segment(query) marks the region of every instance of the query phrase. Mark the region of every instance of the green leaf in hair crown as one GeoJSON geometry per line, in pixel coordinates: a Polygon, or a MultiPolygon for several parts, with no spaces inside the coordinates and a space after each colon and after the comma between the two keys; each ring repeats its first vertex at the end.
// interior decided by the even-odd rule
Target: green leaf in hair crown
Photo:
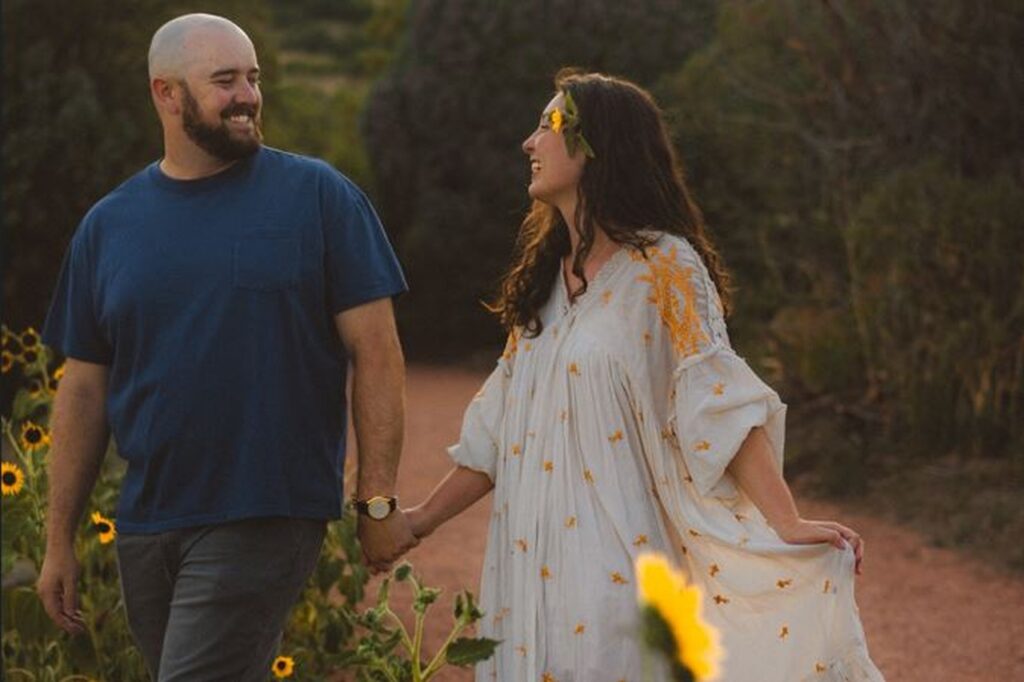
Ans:
{"type": "Polygon", "coordinates": [[[585,138],[582,133],[578,108],[569,90],[563,90],[564,110],[557,108],[552,109],[548,115],[550,125],[552,130],[563,135],[569,156],[574,156],[579,147],[588,158],[595,158],[595,153],[585,138]]]}

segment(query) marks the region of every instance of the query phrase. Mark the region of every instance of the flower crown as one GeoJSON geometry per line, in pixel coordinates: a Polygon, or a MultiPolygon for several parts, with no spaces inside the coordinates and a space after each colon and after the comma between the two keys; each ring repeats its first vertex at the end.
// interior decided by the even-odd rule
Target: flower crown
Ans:
{"type": "Polygon", "coordinates": [[[552,131],[563,134],[567,150],[570,156],[574,156],[578,147],[582,149],[586,157],[595,158],[595,153],[585,138],[582,133],[579,112],[571,93],[567,90],[563,90],[564,102],[564,111],[558,108],[553,109],[547,114],[552,131]]]}

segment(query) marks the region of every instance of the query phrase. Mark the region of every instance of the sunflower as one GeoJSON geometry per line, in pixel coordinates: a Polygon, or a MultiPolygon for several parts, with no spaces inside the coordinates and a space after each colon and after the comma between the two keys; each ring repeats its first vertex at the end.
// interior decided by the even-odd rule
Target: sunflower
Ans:
{"type": "Polygon", "coordinates": [[[4,325],[2,327],[2,350],[10,352],[13,355],[18,355],[21,351],[21,344],[18,336],[14,334],[4,325]]]}
{"type": "Polygon", "coordinates": [[[35,364],[39,357],[38,349],[32,348],[27,348],[22,351],[20,357],[23,363],[27,365],[31,365],[35,364]]]}
{"type": "Polygon", "coordinates": [[[15,464],[3,461],[0,465],[0,488],[3,496],[16,495],[21,491],[24,483],[24,475],[20,467],[15,464]]]}
{"type": "Polygon", "coordinates": [[[55,369],[52,375],[53,382],[58,382],[62,379],[65,372],[66,364],[67,362],[63,363],[55,369]]]}
{"type": "Polygon", "coordinates": [[[701,682],[716,679],[722,653],[719,644],[717,631],[703,620],[701,613],[701,592],[698,587],[687,585],[683,575],[673,570],[663,555],[647,553],[640,556],[636,563],[638,598],[644,610],[644,620],[647,630],[646,640],[657,648],[671,654],[673,661],[673,670],[677,672],[676,679],[691,679],[701,682]]]}
{"type": "Polygon", "coordinates": [[[293,658],[286,656],[278,656],[272,663],[271,669],[275,677],[279,679],[289,677],[293,674],[294,666],[294,662],[293,658]]]}
{"type": "Polygon", "coordinates": [[[561,110],[556,108],[550,112],[550,122],[551,128],[555,133],[561,132],[564,122],[564,118],[561,110]]]}
{"type": "Polygon", "coordinates": [[[40,343],[40,338],[37,332],[31,326],[21,333],[19,341],[26,350],[31,349],[36,349],[37,351],[40,343]]]}
{"type": "Polygon", "coordinates": [[[29,419],[22,424],[20,441],[22,448],[27,452],[33,452],[49,446],[50,442],[50,436],[48,432],[44,427],[37,425],[29,419]]]}
{"type": "Polygon", "coordinates": [[[14,362],[14,355],[7,350],[3,350],[0,354],[0,358],[2,358],[2,373],[5,374],[9,372],[13,366],[14,362]]]}
{"type": "Polygon", "coordinates": [[[107,544],[111,542],[115,539],[117,533],[114,521],[105,517],[98,511],[91,514],[91,520],[93,527],[98,534],[99,538],[101,544],[107,544]]]}

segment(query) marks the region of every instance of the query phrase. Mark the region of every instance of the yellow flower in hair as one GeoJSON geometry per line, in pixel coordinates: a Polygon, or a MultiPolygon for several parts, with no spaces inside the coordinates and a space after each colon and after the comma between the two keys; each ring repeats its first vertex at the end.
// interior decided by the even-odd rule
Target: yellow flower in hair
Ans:
{"type": "Polygon", "coordinates": [[[36,424],[30,420],[26,420],[22,425],[21,429],[20,442],[22,448],[27,452],[34,452],[50,445],[50,436],[47,430],[43,427],[36,424]]]}
{"type": "Polygon", "coordinates": [[[559,133],[563,130],[564,118],[562,111],[555,107],[550,114],[550,122],[551,128],[554,132],[559,133]]]}
{"type": "Polygon", "coordinates": [[[15,464],[3,461],[0,465],[0,490],[3,496],[9,496],[18,494],[22,489],[24,482],[24,474],[20,468],[15,464]]]}
{"type": "Polygon", "coordinates": [[[294,668],[294,661],[292,657],[284,656],[278,656],[272,663],[271,669],[275,677],[279,679],[292,676],[294,668]]]}
{"type": "Polygon", "coordinates": [[[112,542],[115,538],[117,533],[114,521],[105,517],[99,512],[94,512],[91,516],[91,520],[94,529],[98,533],[100,544],[106,544],[112,542]]]}
{"type": "Polygon", "coordinates": [[[716,679],[722,654],[717,630],[703,620],[702,614],[702,594],[698,586],[688,585],[682,573],[675,571],[663,555],[652,553],[645,553],[638,557],[636,563],[638,599],[644,611],[645,640],[648,644],[670,656],[674,666],[680,666],[699,682],[716,679]]]}

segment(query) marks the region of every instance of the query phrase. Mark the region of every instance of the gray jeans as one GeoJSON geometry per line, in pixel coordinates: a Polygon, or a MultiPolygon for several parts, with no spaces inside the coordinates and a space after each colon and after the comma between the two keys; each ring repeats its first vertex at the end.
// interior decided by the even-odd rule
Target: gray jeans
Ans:
{"type": "Polygon", "coordinates": [[[129,626],[154,680],[161,682],[266,681],[287,616],[316,565],[326,529],[326,521],[282,518],[260,518],[147,535],[118,535],[117,556],[129,626]]]}

